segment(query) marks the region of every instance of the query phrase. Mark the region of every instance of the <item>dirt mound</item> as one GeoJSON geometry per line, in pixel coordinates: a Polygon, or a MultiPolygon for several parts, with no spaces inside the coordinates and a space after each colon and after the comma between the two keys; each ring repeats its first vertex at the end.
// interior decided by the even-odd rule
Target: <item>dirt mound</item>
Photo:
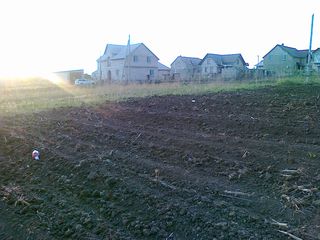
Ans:
{"type": "Polygon", "coordinates": [[[255,91],[247,91],[196,96],[172,96],[137,99],[119,103],[109,103],[93,108],[64,108],[38,114],[1,119],[0,158],[0,239],[60,239],[64,238],[77,239],[284,239],[294,236],[304,239],[320,239],[319,213],[320,207],[320,101],[318,85],[294,85],[268,88],[255,91]],[[40,161],[31,160],[32,149],[38,149],[42,155],[40,161]]]}

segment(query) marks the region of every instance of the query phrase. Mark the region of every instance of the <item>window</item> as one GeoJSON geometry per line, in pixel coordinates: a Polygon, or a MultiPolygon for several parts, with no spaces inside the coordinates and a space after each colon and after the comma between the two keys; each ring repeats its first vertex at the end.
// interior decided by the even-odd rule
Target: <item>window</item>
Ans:
{"type": "Polygon", "coordinates": [[[205,67],[204,70],[205,73],[207,73],[207,67],[205,67]]]}
{"type": "Polygon", "coordinates": [[[211,63],[211,59],[209,57],[207,60],[207,64],[210,65],[211,63]]]}
{"type": "Polygon", "coordinates": [[[116,72],[116,76],[119,77],[119,72],[120,72],[117,68],[116,72]]]}
{"type": "Polygon", "coordinates": [[[286,61],[287,59],[287,55],[283,55],[282,58],[283,61],[286,61]]]}
{"type": "Polygon", "coordinates": [[[139,56],[135,55],[133,57],[133,62],[138,62],[138,57],[139,56]]]}
{"type": "Polygon", "coordinates": [[[147,56],[147,63],[151,63],[151,57],[149,56],[147,56]]]}
{"type": "Polygon", "coordinates": [[[149,74],[150,76],[154,76],[154,70],[152,69],[150,69],[149,74]]]}

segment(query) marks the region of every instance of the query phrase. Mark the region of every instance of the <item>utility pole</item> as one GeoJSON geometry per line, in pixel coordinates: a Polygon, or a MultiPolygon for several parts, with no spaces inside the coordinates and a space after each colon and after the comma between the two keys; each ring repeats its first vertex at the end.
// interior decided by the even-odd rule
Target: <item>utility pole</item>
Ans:
{"type": "Polygon", "coordinates": [[[312,50],[312,46],[313,30],[314,14],[312,14],[311,25],[310,39],[309,46],[308,56],[307,69],[307,75],[310,75],[311,71],[311,64],[312,50]]]}
{"type": "Polygon", "coordinates": [[[102,55],[99,59],[99,80],[100,84],[102,80],[102,75],[101,62],[102,58],[101,60],[102,57],[102,55]]]}
{"type": "Polygon", "coordinates": [[[130,39],[130,33],[129,36],[127,46],[127,54],[126,58],[127,66],[126,83],[127,85],[130,79],[130,44],[131,46],[130,39]]]}
{"type": "Polygon", "coordinates": [[[260,56],[258,54],[257,57],[257,64],[255,70],[255,82],[256,84],[259,77],[259,73],[260,69],[259,71],[260,56]]]}

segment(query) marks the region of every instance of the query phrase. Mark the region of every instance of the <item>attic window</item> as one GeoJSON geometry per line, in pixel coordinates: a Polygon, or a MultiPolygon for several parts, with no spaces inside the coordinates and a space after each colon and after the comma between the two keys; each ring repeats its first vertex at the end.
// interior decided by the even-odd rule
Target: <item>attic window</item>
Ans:
{"type": "Polygon", "coordinates": [[[133,56],[133,61],[136,62],[138,62],[138,56],[136,55],[133,56]]]}
{"type": "Polygon", "coordinates": [[[149,56],[147,56],[147,63],[151,63],[151,57],[149,56]]]}
{"type": "Polygon", "coordinates": [[[286,61],[287,59],[287,55],[283,55],[282,58],[283,61],[286,61]]]}

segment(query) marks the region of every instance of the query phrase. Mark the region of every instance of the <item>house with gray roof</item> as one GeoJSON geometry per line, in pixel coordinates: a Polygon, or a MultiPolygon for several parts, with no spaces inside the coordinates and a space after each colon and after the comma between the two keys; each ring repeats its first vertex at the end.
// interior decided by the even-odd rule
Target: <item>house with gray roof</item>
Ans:
{"type": "Polygon", "coordinates": [[[171,75],[173,80],[176,81],[181,81],[186,82],[190,81],[195,80],[198,78],[199,74],[199,64],[201,60],[201,59],[193,57],[178,56],[171,64],[171,75]]]}
{"type": "Polygon", "coordinates": [[[315,72],[315,73],[320,74],[320,48],[318,48],[312,52],[312,67],[315,72]]]}
{"type": "Polygon", "coordinates": [[[199,62],[200,68],[201,79],[206,80],[211,80],[222,79],[220,80],[237,79],[242,78],[247,70],[248,64],[244,60],[241,54],[213,54],[209,53],[199,62]]]}
{"type": "Polygon", "coordinates": [[[95,73],[95,77],[99,80],[109,82],[152,82],[157,81],[159,77],[158,72],[158,64],[159,58],[148,48],[142,43],[137,43],[139,44],[123,45],[107,44],[104,53],[97,61],[97,70],[95,73]]]}
{"type": "Polygon", "coordinates": [[[307,64],[308,56],[308,50],[298,50],[298,49],[286,46],[283,44],[278,44],[273,48],[263,57],[264,69],[269,73],[276,76],[287,76],[292,75],[304,70],[307,64]]]}

